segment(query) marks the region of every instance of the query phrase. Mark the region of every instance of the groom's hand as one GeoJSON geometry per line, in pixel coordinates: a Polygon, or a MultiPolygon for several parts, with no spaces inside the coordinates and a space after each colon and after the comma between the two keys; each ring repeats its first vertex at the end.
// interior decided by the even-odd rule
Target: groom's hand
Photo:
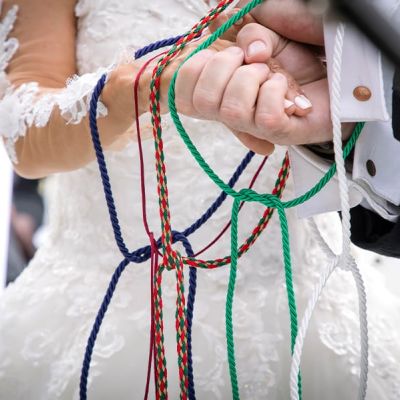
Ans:
{"type": "Polygon", "coordinates": [[[246,65],[245,60],[249,57],[258,57],[258,47],[250,53],[241,49],[238,45],[246,46],[248,40],[259,32],[252,29],[252,24],[248,24],[238,33],[236,46],[218,52],[211,49],[201,51],[185,63],[181,69],[176,83],[176,101],[179,112],[198,118],[220,121],[230,128],[246,146],[259,153],[270,153],[274,146],[266,141],[265,130],[265,108],[272,108],[288,115],[304,116],[311,111],[312,105],[302,93],[298,84],[280,65],[272,56],[283,53],[288,41],[271,31],[263,29],[262,33],[267,35],[261,38],[266,47],[261,56],[260,62],[251,62],[246,65]]]}
{"type": "MultiPolygon", "coordinates": [[[[287,38],[295,41],[314,45],[323,46],[324,42],[322,16],[310,11],[302,0],[267,0],[252,10],[250,14],[256,22],[274,31],[287,38]]],[[[236,7],[241,8],[250,2],[250,0],[240,0],[236,7]]]]}
{"type": "Polygon", "coordinates": [[[237,35],[237,46],[217,53],[210,50],[199,52],[182,67],[177,82],[176,90],[178,110],[185,114],[200,118],[220,121],[236,132],[240,140],[256,152],[266,152],[258,150],[263,143],[270,149],[274,148],[268,142],[279,144],[295,144],[314,143],[329,140],[331,135],[328,88],[322,63],[310,49],[299,44],[282,39],[275,33],[257,24],[247,24],[237,35]],[[280,65],[271,61],[274,56],[285,68],[290,67],[304,85],[300,89],[294,80],[288,77],[280,65]]]}

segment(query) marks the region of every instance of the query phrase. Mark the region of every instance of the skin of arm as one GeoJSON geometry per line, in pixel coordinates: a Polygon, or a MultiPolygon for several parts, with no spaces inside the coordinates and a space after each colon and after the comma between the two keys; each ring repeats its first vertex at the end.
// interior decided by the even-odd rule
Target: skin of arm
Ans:
{"type": "MultiPolygon", "coordinates": [[[[16,24],[10,36],[18,38],[19,48],[9,65],[7,72],[8,78],[14,87],[33,81],[38,83],[40,89],[39,96],[58,92],[64,88],[66,80],[76,73],[75,41],[76,35],[76,21],[74,13],[75,0],[65,0],[55,2],[51,0],[5,0],[3,10],[4,14],[12,5],[17,4],[19,8],[16,24]]],[[[26,136],[19,138],[16,144],[16,150],[18,161],[14,169],[21,175],[28,178],[38,178],[57,172],[72,170],[80,167],[86,164],[94,158],[89,131],[88,119],[86,117],[79,125],[67,124],[56,107],[52,113],[48,124],[44,127],[40,128],[33,126],[27,129],[26,136]]],[[[104,146],[108,148],[123,137],[123,133],[129,128],[130,123],[127,118],[121,118],[117,107],[112,106],[113,102],[108,101],[110,90],[104,90],[103,102],[108,106],[109,114],[107,118],[100,119],[99,124],[104,146]]]]}
{"type": "MultiPolygon", "coordinates": [[[[19,39],[19,49],[12,59],[6,72],[9,80],[15,88],[27,82],[37,82],[40,88],[38,97],[63,90],[67,79],[77,73],[75,52],[77,29],[77,23],[74,11],[76,0],[4,0],[2,16],[15,4],[19,7],[16,23],[10,36],[19,39]]],[[[46,127],[29,126],[25,136],[19,138],[15,146],[18,162],[14,167],[17,173],[26,178],[40,178],[53,173],[73,170],[82,167],[95,158],[90,136],[88,117],[84,118],[79,124],[67,124],[56,106],[46,127]]],[[[107,117],[99,118],[98,122],[102,145],[106,149],[123,147],[132,135],[131,128],[135,117],[134,110],[133,83],[141,65],[141,61],[117,66],[111,73],[102,94],[101,100],[108,109],[107,117]]],[[[166,111],[166,101],[169,83],[174,71],[198,43],[191,45],[169,65],[161,79],[161,108],[166,111]]],[[[143,74],[139,87],[139,114],[147,113],[149,106],[149,86],[155,61],[143,74]]],[[[212,46],[216,51],[232,45],[229,41],[220,40],[212,46]]]]}

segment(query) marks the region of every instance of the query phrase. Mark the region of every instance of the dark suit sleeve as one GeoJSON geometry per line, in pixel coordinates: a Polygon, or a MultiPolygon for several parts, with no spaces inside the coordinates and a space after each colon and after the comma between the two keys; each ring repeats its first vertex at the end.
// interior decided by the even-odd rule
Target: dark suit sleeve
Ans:
{"type": "MultiPolygon", "coordinates": [[[[400,258],[400,219],[396,224],[385,220],[373,212],[358,206],[351,210],[352,234],[352,240],[354,244],[362,248],[384,255],[392,257],[400,258]]],[[[400,69],[397,69],[395,74],[393,88],[393,104],[392,117],[394,137],[400,141],[400,69]]],[[[400,185],[400,177],[398,177],[394,183],[400,185]]]]}
{"type": "Polygon", "coordinates": [[[375,213],[360,206],[351,209],[351,239],[354,244],[359,247],[379,254],[391,257],[400,258],[400,222],[394,223],[387,221],[375,213]]]}

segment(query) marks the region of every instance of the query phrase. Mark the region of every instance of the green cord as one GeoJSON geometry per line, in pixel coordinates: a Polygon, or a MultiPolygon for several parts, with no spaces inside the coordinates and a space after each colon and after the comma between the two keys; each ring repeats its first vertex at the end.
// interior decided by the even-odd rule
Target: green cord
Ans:
{"type": "MultiPolygon", "coordinates": [[[[297,334],[298,324],[296,301],[293,282],[288,224],[285,209],[294,207],[304,203],[321,191],[336,173],[336,164],[333,164],[327,173],[315,186],[302,196],[287,202],[282,202],[277,196],[269,194],[261,194],[249,189],[245,189],[238,192],[228,186],[211,168],[199,152],[187,133],[178,115],[175,102],[175,91],[176,79],[183,64],[189,59],[202,50],[206,49],[229,29],[239,20],[265,0],[253,0],[226,22],[188,56],[179,67],[172,78],[168,95],[168,102],[171,115],[178,132],[190,152],[200,166],[218,187],[234,199],[232,211],[231,244],[231,265],[226,305],[226,335],[229,367],[233,399],[239,400],[239,393],[236,366],[233,334],[232,311],[236,278],[238,253],[237,242],[237,229],[239,205],[241,201],[258,202],[267,207],[271,207],[278,210],[281,227],[283,256],[284,260],[285,276],[290,317],[291,335],[291,352],[293,350],[297,334]]],[[[365,123],[357,123],[352,135],[343,152],[344,159],[348,157],[363,129],[365,123]]],[[[299,373],[298,384],[299,399],[302,397],[301,377],[299,373]]]]}
{"type": "Polygon", "coordinates": [[[233,303],[237,272],[238,250],[238,215],[241,201],[239,199],[235,199],[232,206],[231,223],[231,264],[226,302],[226,310],[225,314],[226,326],[226,336],[229,368],[233,400],[240,400],[239,392],[235,356],[232,315],[233,303]]]}

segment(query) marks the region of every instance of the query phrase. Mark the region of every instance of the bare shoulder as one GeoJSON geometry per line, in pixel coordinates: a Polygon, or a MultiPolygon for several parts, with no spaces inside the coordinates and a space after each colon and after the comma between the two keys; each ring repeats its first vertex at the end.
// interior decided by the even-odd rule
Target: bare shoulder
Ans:
{"type": "Polygon", "coordinates": [[[74,74],[76,70],[75,54],[76,20],[74,11],[76,0],[3,0],[2,17],[6,14],[9,9],[15,5],[18,5],[18,16],[11,35],[19,40],[19,49],[11,61],[7,70],[8,76],[12,83],[16,85],[31,81],[37,81],[42,87],[56,88],[64,86],[66,78],[74,74]]]}

